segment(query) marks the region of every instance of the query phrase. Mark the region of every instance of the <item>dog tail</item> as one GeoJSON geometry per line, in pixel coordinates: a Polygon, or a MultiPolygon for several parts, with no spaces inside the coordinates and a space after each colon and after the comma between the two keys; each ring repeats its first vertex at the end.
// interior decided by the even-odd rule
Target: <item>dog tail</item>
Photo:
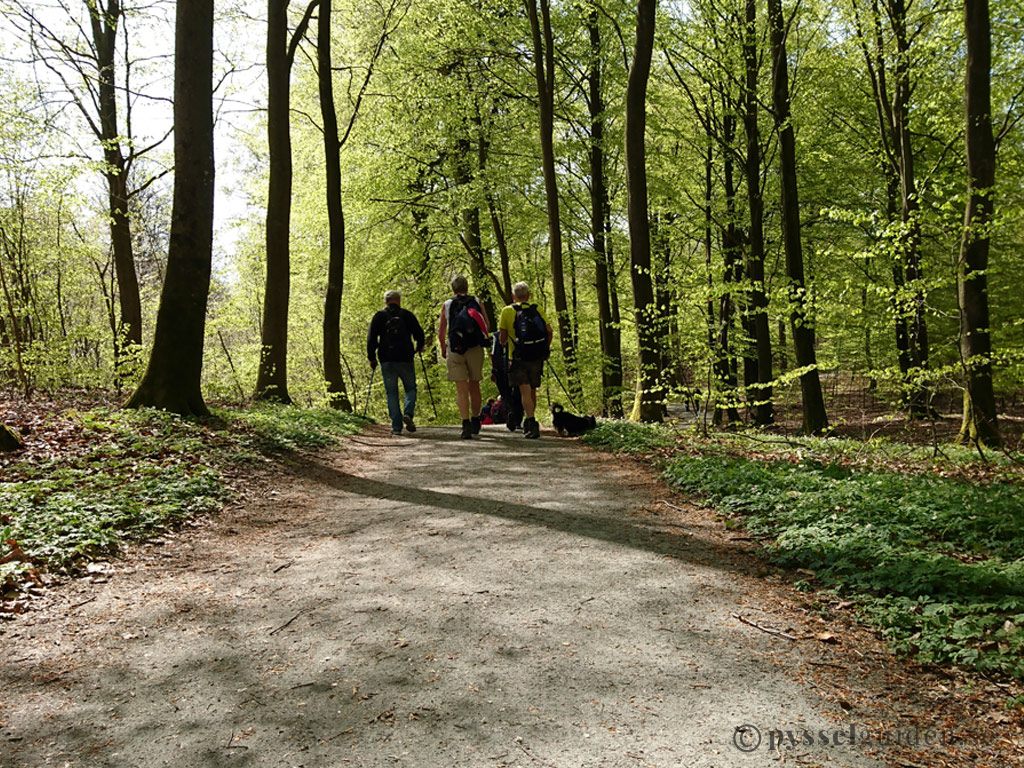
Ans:
{"type": "Polygon", "coordinates": [[[560,413],[564,411],[564,409],[562,405],[556,403],[551,406],[551,409],[553,413],[560,413]]]}

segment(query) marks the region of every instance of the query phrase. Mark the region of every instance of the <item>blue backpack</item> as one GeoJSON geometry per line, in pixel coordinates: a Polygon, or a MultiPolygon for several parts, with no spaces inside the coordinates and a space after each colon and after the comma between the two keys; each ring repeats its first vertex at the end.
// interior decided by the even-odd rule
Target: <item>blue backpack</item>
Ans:
{"type": "Polygon", "coordinates": [[[549,355],[549,349],[547,327],[535,304],[517,306],[515,310],[514,331],[514,348],[513,355],[515,359],[526,361],[546,360],[549,355]]]}
{"type": "Polygon", "coordinates": [[[460,354],[465,354],[468,349],[483,346],[487,341],[482,312],[479,304],[474,297],[462,294],[457,296],[452,300],[449,311],[448,336],[448,346],[451,351],[460,354]]]}

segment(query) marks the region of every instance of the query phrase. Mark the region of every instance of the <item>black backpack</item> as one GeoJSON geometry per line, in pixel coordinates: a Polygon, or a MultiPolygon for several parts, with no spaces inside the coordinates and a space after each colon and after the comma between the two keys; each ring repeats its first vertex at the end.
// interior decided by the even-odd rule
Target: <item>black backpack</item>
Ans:
{"type": "Polygon", "coordinates": [[[483,346],[487,340],[482,327],[483,318],[480,306],[474,297],[462,294],[457,296],[452,300],[449,311],[448,336],[448,345],[450,350],[459,354],[465,354],[468,349],[483,346]]]}
{"type": "Polygon", "coordinates": [[[401,308],[393,304],[386,306],[387,317],[381,339],[381,346],[393,353],[401,351],[403,346],[407,345],[410,336],[401,308]]]}
{"type": "Polygon", "coordinates": [[[548,337],[546,324],[535,304],[517,306],[515,310],[514,330],[515,334],[513,355],[517,360],[529,361],[546,360],[549,355],[548,337]]]}

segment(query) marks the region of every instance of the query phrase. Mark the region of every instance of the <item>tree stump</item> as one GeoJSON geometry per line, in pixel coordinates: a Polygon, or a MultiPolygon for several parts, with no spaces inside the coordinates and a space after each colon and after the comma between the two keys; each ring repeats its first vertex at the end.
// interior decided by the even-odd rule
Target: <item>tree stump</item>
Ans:
{"type": "Polygon", "coordinates": [[[11,429],[0,423],[0,452],[6,452],[20,450],[24,449],[24,443],[18,434],[11,429]]]}

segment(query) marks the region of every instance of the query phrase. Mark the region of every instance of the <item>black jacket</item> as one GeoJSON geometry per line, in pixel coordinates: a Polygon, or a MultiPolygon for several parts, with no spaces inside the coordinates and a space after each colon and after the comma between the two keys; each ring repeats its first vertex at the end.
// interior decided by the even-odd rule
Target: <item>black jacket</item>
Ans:
{"type": "Polygon", "coordinates": [[[367,340],[367,356],[371,363],[379,359],[382,362],[412,362],[416,351],[425,345],[424,333],[416,317],[409,311],[396,305],[389,305],[384,309],[378,311],[371,320],[367,340]],[[389,345],[387,334],[387,323],[392,311],[399,313],[404,327],[393,345],[389,345]]]}

